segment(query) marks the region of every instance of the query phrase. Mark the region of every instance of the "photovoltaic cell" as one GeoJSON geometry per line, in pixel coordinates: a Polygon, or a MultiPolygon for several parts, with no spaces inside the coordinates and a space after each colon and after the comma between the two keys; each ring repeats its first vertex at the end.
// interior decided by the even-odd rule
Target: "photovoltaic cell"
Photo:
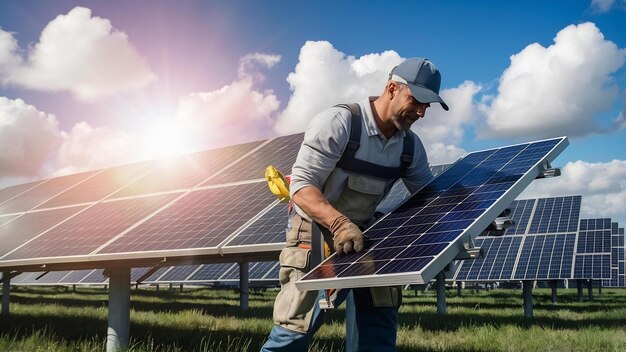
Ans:
{"type": "Polygon", "coordinates": [[[272,140],[244,158],[239,162],[227,168],[207,181],[202,185],[211,185],[258,179],[264,178],[265,169],[271,165],[286,175],[291,173],[291,168],[294,163],[301,144],[303,140],[303,133],[279,137],[272,140]]]}
{"type": "MultiPolygon", "coordinates": [[[[248,152],[260,145],[263,141],[257,141],[248,143],[181,156],[175,159],[171,159],[159,160],[152,162],[152,171],[122,189],[111,196],[112,198],[123,197],[166,191],[188,189],[196,186],[212,175],[216,173],[248,152]]],[[[264,172],[263,168],[260,172],[264,172]]]]}
{"type": "Polygon", "coordinates": [[[4,224],[9,222],[14,219],[18,217],[20,215],[6,215],[4,216],[0,216],[0,226],[4,225],[4,224]]]}
{"type": "Polygon", "coordinates": [[[567,145],[566,138],[553,139],[472,153],[464,157],[414,195],[401,206],[363,232],[370,240],[370,247],[362,252],[341,256],[333,255],[295,284],[301,290],[329,288],[360,287],[428,282],[450,262],[461,250],[463,240],[477,235],[496,216],[540,173],[540,162],[550,161],[567,145]]]}
{"type": "Polygon", "coordinates": [[[214,248],[245,223],[273,202],[275,198],[267,189],[265,182],[258,182],[249,184],[244,184],[197,190],[191,192],[179,199],[171,205],[100,250],[97,254],[180,249],[214,248]]]}
{"type": "Polygon", "coordinates": [[[58,177],[45,181],[0,205],[0,214],[7,214],[27,211],[52,198],[82,181],[95,174],[99,171],[91,171],[82,173],[58,177]]]}
{"type": "Polygon", "coordinates": [[[148,162],[137,163],[109,168],[100,172],[86,180],[63,192],[57,196],[38,206],[37,209],[55,207],[76,204],[95,202],[101,200],[134,180],[134,179],[147,172],[153,166],[148,162]]]}
{"type": "Polygon", "coordinates": [[[2,257],[3,261],[15,259],[42,258],[88,255],[123,231],[169,202],[175,195],[167,194],[146,197],[99,203],[89,208],[60,225],[24,245],[15,251],[2,257]]]}
{"type": "Polygon", "coordinates": [[[611,279],[603,281],[603,286],[608,287],[624,287],[625,272],[626,268],[624,260],[625,251],[624,242],[624,236],[623,229],[620,229],[618,222],[611,222],[611,279]]]}
{"type": "Polygon", "coordinates": [[[74,215],[85,208],[84,206],[78,206],[76,207],[55,209],[51,210],[26,213],[12,221],[0,226],[0,258],[1,258],[41,234],[45,231],[74,215]]]}

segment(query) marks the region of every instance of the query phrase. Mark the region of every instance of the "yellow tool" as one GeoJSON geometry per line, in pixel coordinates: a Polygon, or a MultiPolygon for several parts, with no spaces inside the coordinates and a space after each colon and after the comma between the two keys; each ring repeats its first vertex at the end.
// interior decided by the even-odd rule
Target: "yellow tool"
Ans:
{"type": "Polygon", "coordinates": [[[266,168],[265,173],[265,177],[267,181],[270,190],[281,202],[290,201],[289,185],[289,181],[283,174],[271,165],[266,168]]]}

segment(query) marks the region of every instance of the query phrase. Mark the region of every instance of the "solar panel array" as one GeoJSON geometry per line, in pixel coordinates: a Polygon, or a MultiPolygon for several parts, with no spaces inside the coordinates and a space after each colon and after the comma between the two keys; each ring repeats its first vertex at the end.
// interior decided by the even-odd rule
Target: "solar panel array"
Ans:
{"type": "MultiPolygon", "coordinates": [[[[211,284],[222,283],[237,284],[239,280],[239,265],[235,263],[215,263],[199,265],[189,265],[160,268],[141,282],[145,284],[166,284],[170,283],[183,284],[211,284]]],[[[108,283],[108,279],[100,268],[92,270],[85,270],[45,272],[29,272],[18,275],[11,280],[11,284],[20,285],[91,285],[108,283]]],[[[278,272],[280,267],[278,261],[270,262],[255,262],[249,263],[249,281],[261,283],[278,283],[278,272]]],[[[135,283],[152,268],[146,267],[131,269],[131,283],[135,283]]]]}
{"type": "Polygon", "coordinates": [[[398,208],[377,222],[363,233],[370,239],[370,247],[362,252],[341,256],[333,255],[298,281],[296,285],[300,290],[376,286],[428,282],[459,254],[465,241],[477,236],[542,171],[542,164],[551,161],[567,146],[566,138],[552,139],[471,153],[454,164],[398,208]]]}
{"type": "Polygon", "coordinates": [[[124,259],[178,257],[221,254],[220,249],[232,240],[231,253],[278,252],[284,242],[284,231],[271,219],[282,213],[280,227],[284,226],[285,209],[267,189],[263,175],[266,166],[273,165],[287,174],[297,155],[304,134],[297,134],[190,154],[171,160],[155,160],[76,174],[0,189],[0,268],[29,269],[41,265],[56,265],[56,269],[70,268],[76,263],[104,262],[124,259]],[[278,244],[263,247],[259,244],[278,244]]]}
{"type": "Polygon", "coordinates": [[[511,217],[515,224],[503,231],[485,231],[475,241],[476,246],[483,249],[484,257],[479,259],[460,261],[453,280],[462,281],[484,281],[535,280],[566,279],[571,278],[573,258],[581,206],[581,196],[567,196],[536,199],[517,200],[510,204],[511,217]]]}

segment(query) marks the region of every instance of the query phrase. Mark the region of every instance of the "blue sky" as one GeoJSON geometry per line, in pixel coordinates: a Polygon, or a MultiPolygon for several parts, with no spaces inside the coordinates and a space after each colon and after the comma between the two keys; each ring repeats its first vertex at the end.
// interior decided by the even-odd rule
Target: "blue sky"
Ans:
{"type": "Polygon", "coordinates": [[[442,93],[452,110],[447,113],[435,106],[413,128],[424,140],[432,163],[449,162],[470,151],[554,136],[569,135],[571,145],[555,162],[564,169],[564,176],[532,185],[525,196],[584,194],[584,214],[625,219],[622,209],[626,206],[626,1],[394,1],[17,1],[0,1],[0,186],[39,178],[249,140],[302,131],[314,113],[334,104],[381,93],[388,70],[404,58],[418,56],[430,58],[442,72],[442,93]]]}

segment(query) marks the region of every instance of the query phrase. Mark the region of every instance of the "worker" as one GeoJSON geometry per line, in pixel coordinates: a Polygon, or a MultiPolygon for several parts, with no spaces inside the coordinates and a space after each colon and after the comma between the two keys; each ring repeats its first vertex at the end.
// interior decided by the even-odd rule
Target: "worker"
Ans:
{"type": "MultiPolygon", "coordinates": [[[[447,111],[448,107],[439,95],[441,74],[433,63],[423,58],[408,58],[392,69],[382,95],[378,97],[370,97],[357,104],[340,105],[327,109],[314,117],[305,131],[304,139],[292,169],[290,188],[293,210],[290,216],[286,233],[286,246],[280,253],[280,290],[275,301],[273,316],[275,324],[262,351],[307,351],[313,335],[322,324],[323,314],[318,302],[326,293],[314,291],[298,291],[294,283],[311,270],[311,234],[315,225],[319,228],[327,245],[340,255],[362,251],[367,244],[362,232],[373,219],[376,207],[400,177],[410,192],[417,191],[433,178],[424,147],[418,136],[410,130],[413,123],[424,116],[431,103],[438,103],[447,111]]],[[[352,288],[355,305],[356,335],[349,338],[357,351],[395,351],[398,309],[401,303],[401,287],[396,287],[352,288]]],[[[334,302],[337,306],[345,299],[347,290],[341,290],[334,302]]]]}

